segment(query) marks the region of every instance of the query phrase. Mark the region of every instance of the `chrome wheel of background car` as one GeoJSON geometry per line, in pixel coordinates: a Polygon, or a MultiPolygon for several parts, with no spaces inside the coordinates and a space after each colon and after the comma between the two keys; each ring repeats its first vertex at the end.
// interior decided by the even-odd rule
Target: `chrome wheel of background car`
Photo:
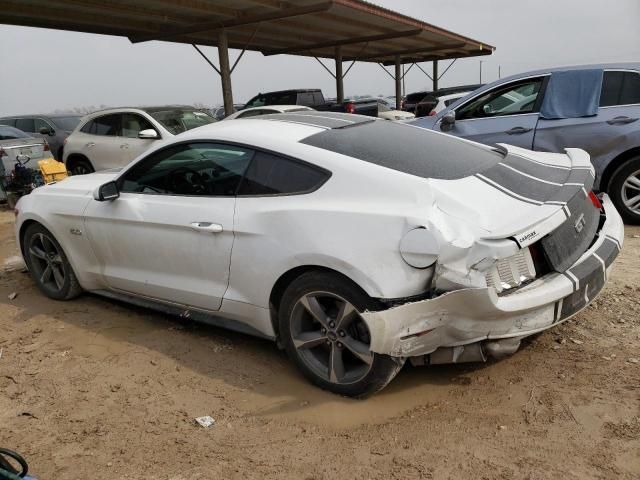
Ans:
{"type": "Polygon", "coordinates": [[[28,247],[28,252],[30,259],[30,265],[33,270],[34,276],[39,279],[40,283],[45,287],[55,292],[60,292],[64,288],[65,282],[65,270],[61,253],[55,243],[45,233],[39,233],[32,236],[31,241],[28,247]]]}
{"type": "Polygon", "coordinates": [[[375,357],[370,350],[370,335],[366,325],[353,305],[338,295],[326,292],[311,292],[302,296],[294,306],[291,322],[291,336],[293,344],[303,362],[317,375],[334,384],[348,384],[356,382],[364,378],[370,370],[375,357]]]}
{"type": "Polygon", "coordinates": [[[623,184],[621,194],[622,200],[627,208],[632,212],[640,215],[640,170],[637,170],[627,177],[623,184]]]}
{"type": "Polygon", "coordinates": [[[82,175],[92,173],[92,172],[86,164],[82,163],[77,163],[72,170],[72,174],[75,175],[82,175]]]}

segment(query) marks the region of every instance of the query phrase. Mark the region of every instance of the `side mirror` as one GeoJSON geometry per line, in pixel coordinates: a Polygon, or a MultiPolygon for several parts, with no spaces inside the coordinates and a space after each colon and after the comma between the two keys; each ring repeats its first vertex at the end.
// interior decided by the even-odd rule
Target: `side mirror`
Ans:
{"type": "Polygon", "coordinates": [[[55,135],[55,131],[54,131],[47,127],[42,127],[39,129],[39,133],[43,135],[47,135],[51,136],[55,135]]]}
{"type": "Polygon", "coordinates": [[[158,139],[159,135],[157,131],[153,129],[146,129],[141,131],[140,131],[138,135],[138,138],[143,139],[158,139]]]}
{"type": "Polygon", "coordinates": [[[111,181],[98,187],[94,193],[94,199],[97,201],[109,201],[117,199],[119,196],[119,192],[116,181],[111,181]]]}
{"type": "Polygon", "coordinates": [[[449,129],[455,124],[456,120],[455,111],[449,111],[442,117],[441,122],[441,129],[443,130],[447,130],[449,129]]]}

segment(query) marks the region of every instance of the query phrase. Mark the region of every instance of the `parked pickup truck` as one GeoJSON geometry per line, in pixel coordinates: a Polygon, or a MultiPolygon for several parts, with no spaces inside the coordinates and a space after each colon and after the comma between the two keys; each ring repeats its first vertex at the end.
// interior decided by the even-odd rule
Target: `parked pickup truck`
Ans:
{"type": "Polygon", "coordinates": [[[325,111],[342,112],[378,117],[378,104],[376,99],[347,100],[342,103],[338,103],[327,101],[320,89],[294,89],[264,93],[260,93],[247,102],[244,108],[250,108],[268,105],[302,105],[307,106],[319,111],[325,111]]]}

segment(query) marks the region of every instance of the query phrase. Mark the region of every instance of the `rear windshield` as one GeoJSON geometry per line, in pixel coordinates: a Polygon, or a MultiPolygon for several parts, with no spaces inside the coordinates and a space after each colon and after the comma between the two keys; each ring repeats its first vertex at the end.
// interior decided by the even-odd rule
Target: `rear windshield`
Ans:
{"type": "Polygon", "coordinates": [[[304,139],[302,143],[352,157],[381,166],[424,178],[444,179],[448,180],[463,178],[485,170],[499,163],[503,158],[502,154],[488,147],[418,127],[379,120],[365,122],[343,128],[336,128],[318,133],[304,139]]]}
{"type": "Polygon", "coordinates": [[[205,113],[197,110],[175,109],[169,109],[160,111],[147,111],[151,116],[160,123],[171,133],[175,135],[197,127],[203,126],[217,121],[216,119],[205,113]]]}
{"type": "Polygon", "coordinates": [[[417,93],[412,93],[407,95],[405,100],[413,103],[417,103],[418,102],[427,95],[427,92],[415,92],[417,93]]]}
{"type": "Polygon", "coordinates": [[[12,127],[3,125],[0,125],[0,140],[6,140],[20,138],[29,138],[29,136],[22,131],[12,127]]]}

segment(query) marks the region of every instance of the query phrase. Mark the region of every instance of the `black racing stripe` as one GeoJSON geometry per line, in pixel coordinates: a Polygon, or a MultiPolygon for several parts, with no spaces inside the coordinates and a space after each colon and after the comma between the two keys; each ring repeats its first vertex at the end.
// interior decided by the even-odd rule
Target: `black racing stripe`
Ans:
{"type": "Polygon", "coordinates": [[[618,250],[622,249],[621,248],[621,245],[619,241],[615,238],[611,236],[608,235],[605,237],[612,241],[618,246],[618,250]]]}
{"type": "Polygon", "coordinates": [[[497,165],[482,172],[482,175],[497,184],[519,195],[539,202],[543,202],[553,196],[557,191],[563,187],[542,182],[531,179],[501,165],[497,165]]]}
{"type": "Polygon", "coordinates": [[[600,265],[600,269],[593,272],[588,276],[581,280],[580,289],[563,299],[562,309],[560,316],[560,320],[565,319],[576,313],[586,307],[589,302],[594,299],[604,286],[605,282],[604,274],[600,265]]]}
{"type": "Polygon", "coordinates": [[[540,163],[530,161],[522,157],[514,155],[508,155],[502,163],[523,173],[549,182],[553,182],[562,184],[566,182],[571,172],[567,167],[557,167],[549,165],[544,165],[540,163]]]}
{"type": "MultiPolygon", "coordinates": [[[[585,198],[581,192],[583,187],[576,185],[566,185],[562,187],[556,187],[556,190],[552,196],[547,200],[550,201],[564,203],[568,203],[576,197],[583,199],[585,198]]],[[[571,211],[571,207],[569,206],[569,207],[571,211]]]]}
{"type": "Polygon", "coordinates": [[[594,271],[598,271],[603,274],[601,262],[593,256],[589,256],[582,262],[576,265],[569,270],[572,274],[576,276],[580,282],[581,285],[585,279],[592,275],[594,271]]]}
{"type": "Polygon", "coordinates": [[[495,184],[490,181],[482,176],[483,175],[476,174],[475,177],[494,188],[511,197],[517,200],[527,203],[539,206],[542,202],[527,198],[519,196],[515,194],[499,184],[495,184]]]}
{"type": "Polygon", "coordinates": [[[554,307],[554,311],[553,318],[554,322],[558,320],[559,302],[560,304],[559,300],[558,302],[555,302],[554,307]]]}
{"type": "Polygon", "coordinates": [[[574,183],[582,185],[589,192],[593,187],[594,179],[589,169],[573,169],[570,174],[565,183],[574,183]]]}
{"type": "Polygon", "coordinates": [[[614,241],[607,237],[606,236],[601,246],[597,249],[595,253],[605,262],[606,267],[610,266],[618,255],[619,251],[618,245],[614,241]]]}

